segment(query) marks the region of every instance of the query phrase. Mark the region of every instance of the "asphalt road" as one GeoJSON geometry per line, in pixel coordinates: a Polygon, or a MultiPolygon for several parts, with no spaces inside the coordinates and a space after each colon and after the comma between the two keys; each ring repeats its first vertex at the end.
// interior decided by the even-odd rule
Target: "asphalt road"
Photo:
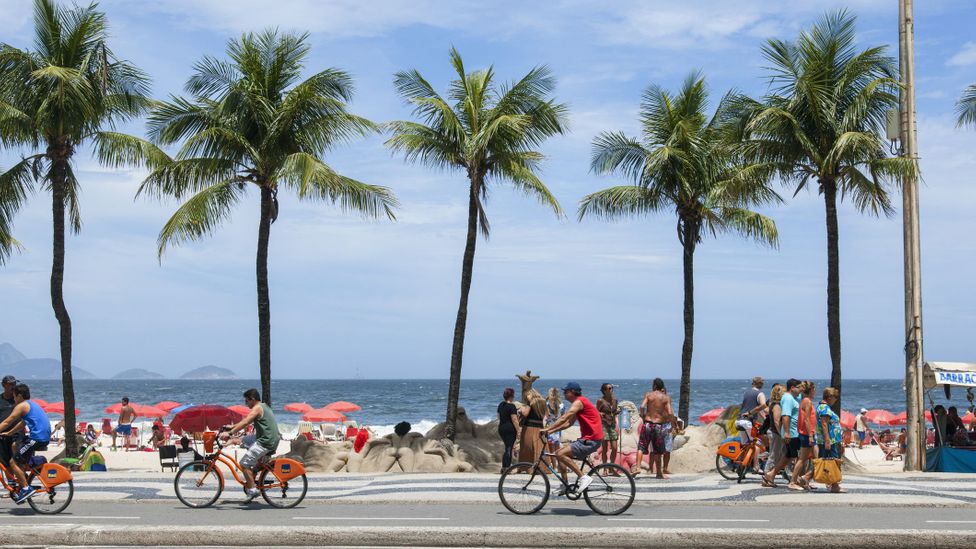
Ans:
{"type": "Polygon", "coordinates": [[[806,506],[793,504],[786,506],[740,503],[733,505],[669,504],[634,504],[628,512],[615,518],[595,515],[581,502],[551,500],[543,511],[533,516],[518,516],[510,513],[499,504],[368,504],[306,503],[296,509],[282,510],[255,503],[246,506],[229,498],[208,509],[189,509],[176,502],[76,502],[63,513],[55,516],[35,515],[29,508],[4,505],[0,509],[0,531],[7,526],[69,525],[130,527],[136,532],[141,527],[155,526],[179,528],[184,525],[238,527],[245,529],[250,526],[295,527],[319,526],[340,528],[361,527],[423,526],[476,528],[485,527],[550,528],[649,528],[686,529],[691,528],[819,530],[859,529],[976,531],[976,515],[971,508],[936,507],[830,506],[824,505],[806,506]]]}

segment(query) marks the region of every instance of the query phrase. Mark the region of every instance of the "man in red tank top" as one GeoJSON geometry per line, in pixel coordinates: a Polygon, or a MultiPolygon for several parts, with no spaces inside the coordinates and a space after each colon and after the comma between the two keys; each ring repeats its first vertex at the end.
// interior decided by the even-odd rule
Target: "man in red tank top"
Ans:
{"type": "MultiPolygon", "coordinates": [[[[568,484],[566,467],[572,469],[578,476],[575,488],[576,492],[582,492],[591,484],[592,478],[584,474],[574,460],[582,460],[600,448],[604,436],[600,414],[590,400],[583,396],[581,387],[578,383],[570,382],[563,388],[565,399],[572,404],[565,414],[548,427],[542,430],[543,436],[569,428],[578,418],[581,437],[568,445],[561,446],[555,454],[560,464],[560,470],[564,480],[568,484]]],[[[564,487],[557,495],[565,495],[564,487]]]]}

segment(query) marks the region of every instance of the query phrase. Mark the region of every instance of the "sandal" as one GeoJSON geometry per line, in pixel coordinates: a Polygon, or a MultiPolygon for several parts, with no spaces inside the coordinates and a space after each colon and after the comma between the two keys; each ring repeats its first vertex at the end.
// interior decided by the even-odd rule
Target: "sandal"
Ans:
{"type": "Polygon", "coordinates": [[[764,475],[762,475],[762,484],[764,487],[773,488],[777,488],[778,486],[776,483],[770,480],[764,475]]]}

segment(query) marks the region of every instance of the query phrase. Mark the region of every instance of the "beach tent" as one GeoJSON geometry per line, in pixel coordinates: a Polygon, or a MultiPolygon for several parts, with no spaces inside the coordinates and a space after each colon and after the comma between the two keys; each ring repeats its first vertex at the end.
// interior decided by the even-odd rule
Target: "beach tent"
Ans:
{"type": "MultiPolygon", "coordinates": [[[[941,386],[948,398],[953,386],[964,387],[969,391],[976,387],[976,363],[946,362],[925,362],[922,379],[925,391],[929,393],[931,402],[931,390],[941,386]]],[[[926,470],[932,472],[957,472],[976,473],[976,451],[948,447],[943,445],[928,449],[926,453],[926,470]]]]}

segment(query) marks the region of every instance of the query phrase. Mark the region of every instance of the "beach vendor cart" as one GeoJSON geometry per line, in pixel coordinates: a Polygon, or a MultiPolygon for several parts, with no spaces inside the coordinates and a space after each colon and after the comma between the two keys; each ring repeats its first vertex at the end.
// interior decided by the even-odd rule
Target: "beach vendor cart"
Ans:
{"type": "Polygon", "coordinates": [[[938,393],[936,389],[941,388],[946,398],[950,398],[953,391],[965,390],[970,405],[969,410],[970,414],[974,413],[973,401],[976,396],[976,363],[944,362],[925,362],[923,372],[923,383],[935,427],[936,446],[926,450],[926,470],[930,472],[955,472],[976,473],[976,442],[966,446],[950,446],[949,441],[941,440],[944,435],[941,430],[934,411],[935,401],[938,393]]]}

